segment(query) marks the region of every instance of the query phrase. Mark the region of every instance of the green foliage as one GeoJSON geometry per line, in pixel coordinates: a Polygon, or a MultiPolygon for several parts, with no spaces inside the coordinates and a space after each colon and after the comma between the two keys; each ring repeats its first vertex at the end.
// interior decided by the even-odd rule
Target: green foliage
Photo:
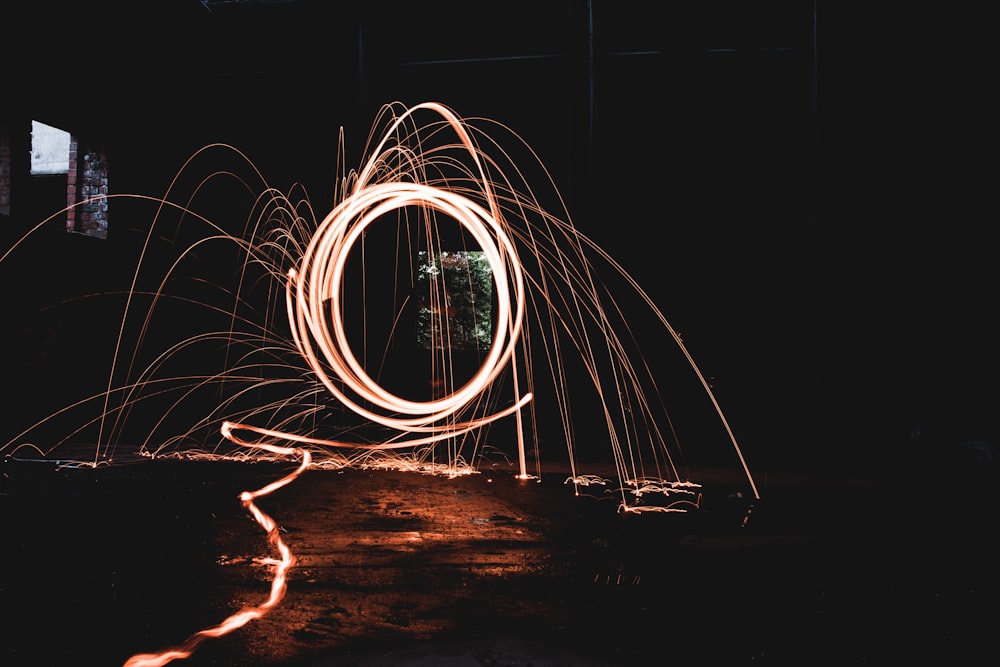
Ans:
{"type": "Polygon", "coordinates": [[[441,251],[438,255],[421,251],[418,255],[418,270],[417,283],[419,298],[417,317],[417,342],[423,349],[486,350],[491,346],[493,329],[492,296],[493,278],[488,262],[483,251],[441,251]]]}

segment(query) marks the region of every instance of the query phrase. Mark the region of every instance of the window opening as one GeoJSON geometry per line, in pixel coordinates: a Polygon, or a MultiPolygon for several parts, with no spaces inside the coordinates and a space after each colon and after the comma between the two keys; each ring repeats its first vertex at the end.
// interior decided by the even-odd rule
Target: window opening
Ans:
{"type": "Polygon", "coordinates": [[[65,231],[103,239],[107,237],[108,225],[108,160],[103,152],[82,143],[69,132],[32,119],[30,174],[41,179],[65,177],[65,181],[54,182],[51,187],[45,185],[45,193],[59,189],[62,198],[52,203],[65,206],[65,231]]]}
{"type": "Polygon", "coordinates": [[[426,350],[489,350],[493,340],[492,293],[492,274],[486,255],[481,251],[442,251],[438,253],[418,252],[418,276],[417,345],[426,350]]]}
{"type": "Polygon", "coordinates": [[[35,175],[49,175],[68,174],[70,166],[70,151],[71,135],[67,131],[33,120],[32,125],[30,174],[35,175]]]}

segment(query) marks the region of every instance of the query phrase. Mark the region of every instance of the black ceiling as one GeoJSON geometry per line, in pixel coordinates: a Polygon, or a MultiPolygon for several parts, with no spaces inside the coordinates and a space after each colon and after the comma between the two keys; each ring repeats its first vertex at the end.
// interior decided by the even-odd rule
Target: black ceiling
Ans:
{"type": "MultiPolygon", "coordinates": [[[[103,0],[54,6],[48,3],[5,4],[3,25],[12,26],[19,35],[11,97],[19,103],[55,116],[87,116],[87,97],[106,100],[104,114],[120,108],[132,113],[174,94],[212,101],[230,89],[254,87],[269,88],[278,96],[305,94],[315,97],[378,95],[382,83],[392,90],[391,76],[406,77],[406,68],[445,62],[509,59],[585,58],[589,48],[602,57],[668,53],[677,59],[708,51],[809,52],[813,12],[809,2],[782,0],[754,3],[725,0],[664,3],[639,0],[565,0],[558,2],[512,0],[498,5],[442,0],[415,3],[396,0],[368,3],[355,0],[160,0],[126,3],[103,0]]],[[[525,81],[526,87],[545,85],[539,81],[525,81]]],[[[373,99],[376,106],[387,100],[373,99]]]]}

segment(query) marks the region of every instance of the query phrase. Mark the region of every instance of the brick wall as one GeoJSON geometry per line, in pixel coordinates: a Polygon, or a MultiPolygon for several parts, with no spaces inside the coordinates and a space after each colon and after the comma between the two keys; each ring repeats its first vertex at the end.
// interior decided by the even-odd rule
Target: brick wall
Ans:
{"type": "Polygon", "coordinates": [[[66,231],[71,232],[76,231],[77,211],[75,205],[77,201],[76,197],[77,193],[77,176],[78,164],[77,160],[78,146],[78,139],[72,135],[70,139],[69,150],[67,180],[67,200],[66,204],[67,208],[66,231]]]}
{"type": "Polygon", "coordinates": [[[91,147],[80,147],[75,138],[71,143],[70,168],[70,181],[68,185],[67,198],[70,204],[75,201],[81,201],[81,205],[75,208],[75,214],[72,226],[73,230],[91,236],[106,238],[108,229],[108,160],[104,153],[91,147]]]}

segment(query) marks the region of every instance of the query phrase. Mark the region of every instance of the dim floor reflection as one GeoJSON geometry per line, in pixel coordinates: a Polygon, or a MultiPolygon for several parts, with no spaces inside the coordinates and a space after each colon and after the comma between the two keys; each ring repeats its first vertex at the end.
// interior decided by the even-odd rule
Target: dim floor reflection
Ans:
{"type": "MultiPolygon", "coordinates": [[[[901,664],[918,659],[970,664],[991,647],[998,600],[996,497],[992,478],[947,484],[909,475],[885,482],[862,476],[763,474],[762,501],[752,508],[740,497],[736,472],[702,471],[707,483],[702,511],[686,514],[619,514],[614,496],[594,487],[578,498],[555,467],[540,480],[518,480],[514,470],[499,466],[455,479],[377,470],[311,471],[258,504],[276,520],[297,559],[285,598],[273,612],[226,637],[207,641],[178,665],[341,666],[493,665],[774,664],[901,664]]],[[[147,460],[94,469],[61,468],[50,462],[5,461],[0,513],[4,528],[0,593],[5,611],[0,661],[4,666],[85,664],[120,665],[133,654],[163,649],[267,596],[270,584],[265,536],[238,501],[239,492],[266,484],[288,470],[281,464],[147,460]]]]}

